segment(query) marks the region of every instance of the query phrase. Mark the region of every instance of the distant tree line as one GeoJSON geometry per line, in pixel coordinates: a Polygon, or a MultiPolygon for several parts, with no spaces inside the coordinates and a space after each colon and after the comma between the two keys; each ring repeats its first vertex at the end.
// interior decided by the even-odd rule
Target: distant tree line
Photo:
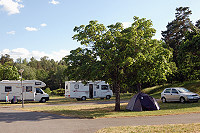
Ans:
{"type": "Polygon", "coordinates": [[[37,60],[33,57],[32,57],[29,62],[25,57],[25,59],[19,58],[15,61],[7,54],[3,55],[1,55],[0,62],[0,80],[18,80],[20,76],[18,70],[20,69],[24,69],[23,76],[23,80],[31,80],[35,79],[40,80],[46,83],[47,87],[53,90],[60,88],[64,88],[64,83],[66,79],[67,78],[65,73],[64,72],[67,67],[65,62],[61,60],[61,61],[58,62],[53,60],[54,59],[47,59],[49,58],[45,56],[40,59],[40,61],[37,60]]]}

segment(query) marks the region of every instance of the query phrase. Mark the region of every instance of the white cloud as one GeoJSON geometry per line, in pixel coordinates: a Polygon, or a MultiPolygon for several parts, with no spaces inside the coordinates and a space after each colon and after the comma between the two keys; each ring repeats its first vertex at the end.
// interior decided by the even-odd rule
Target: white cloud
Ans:
{"type": "Polygon", "coordinates": [[[48,25],[45,23],[40,24],[41,27],[46,27],[48,25]]]}
{"type": "Polygon", "coordinates": [[[127,28],[132,26],[130,25],[133,23],[129,22],[122,22],[123,28],[127,28]]]}
{"type": "Polygon", "coordinates": [[[15,0],[17,1],[9,0],[0,0],[0,6],[4,6],[3,7],[2,9],[7,12],[8,12],[8,16],[9,15],[20,13],[20,9],[24,7],[24,5],[18,3],[22,1],[20,0],[15,0]]]}
{"type": "Polygon", "coordinates": [[[48,3],[50,3],[56,5],[60,3],[61,2],[53,0],[48,3]]]}
{"type": "Polygon", "coordinates": [[[38,29],[33,27],[26,27],[25,29],[28,31],[38,31],[38,29]]]}
{"type": "Polygon", "coordinates": [[[15,35],[16,32],[14,31],[9,31],[11,32],[6,32],[8,33],[6,34],[15,35]]]}
{"type": "Polygon", "coordinates": [[[42,51],[30,51],[24,48],[15,48],[17,49],[8,50],[10,49],[5,49],[1,51],[0,50],[0,55],[4,55],[6,54],[11,55],[9,56],[15,60],[16,60],[16,59],[21,57],[22,59],[26,59],[25,58],[29,60],[30,60],[30,58],[34,57],[35,59],[40,60],[41,57],[48,56],[50,60],[51,59],[54,59],[56,61],[60,61],[64,56],[65,58],[65,56],[70,54],[70,51],[66,50],[53,51],[50,53],[46,53],[42,51]]]}

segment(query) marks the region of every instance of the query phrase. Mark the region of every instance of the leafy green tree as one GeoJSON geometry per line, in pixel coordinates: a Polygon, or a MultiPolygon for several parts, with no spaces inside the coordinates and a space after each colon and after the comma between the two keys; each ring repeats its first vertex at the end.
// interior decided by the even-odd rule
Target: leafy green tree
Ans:
{"type": "Polygon", "coordinates": [[[0,61],[3,66],[5,63],[6,63],[10,65],[13,65],[14,63],[13,59],[9,56],[11,55],[6,54],[5,55],[1,55],[0,61]]]}
{"type": "Polygon", "coordinates": [[[78,33],[73,36],[74,40],[80,41],[81,44],[86,46],[85,50],[80,48],[72,51],[70,55],[65,57],[66,62],[68,66],[67,70],[70,74],[69,79],[82,80],[104,80],[112,84],[116,95],[115,110],[118,111],[120,110],[120,89],[128,82],[126,82],[130,75],[136,76],[140,75],[140,78],[135,77],[136,81],[131,81],[134,82],[141,83],[141,77],[147,76],[149,74],[154,77],[159,76],[163,78],[167,73],[171,71],[168,63],[171,53],[169,50],[162,47],[162,43],[156,40],[152,40],[152,37],[155,33],[155,29],[151,28],[152,26],[152,21],[144,19],[139,19],[138,17],[134,17],[134,21],[131,27],[124,29],[122,23],[117,23],[114,25],[110,25],[106,28],[103,24],[98,24],[97,21],[90,21],[87,26],[82,25],[74,28],[74,31],[78,33]],[[147,66],[151,66],[149,70],[153,71],[149,73],[144,69],[149,67],[147,66]],[[150,65],[155,61],[155,67],[150,65]],[[142,75],[144,70],[146,75],[142,75]],[[153,75],[158,73],[161,75],[153,75]],[[159,72],[153,72],[155,71],[161,71],[159,72]],[[159,70],[156,69],[159,68],[159,70]]]}
{"type": "Polygon", "coordinates": [[[15,66],[10,66],[9,64],[5,63],[4,65],[0,65],[0,80],[15,80],[19,79],[19,75],[18,70],[15,66]]]}
{"type": "Polygon", "coordinates": [[[27,64],[16,64],[16,66],[18,70],[23,69],[24,69],[23,75],[23,79],[28,80],[32,80],[37,79],[36,76],[36,69],[26,65],[27,64]]]}
{"type": "Polygon", "coordinates": [[[199,80],[200,78],[200,32],[198,31],[194,32],[188,32],[188,33],[185,39],[182,43],[179,49],[178,57],[178,61],[180,68],[179,72],[180,74],[181,79],[186,80],[199,80]]]}
{"type": "Polygon", "coordinates": [[[169,47],[173,48],[173,59],[178,65],[177,60],[177,55],[179,47],[181,43],[185,37],[185,36],[188,31],[192,31],[193,27],[193,24],[191,22],[189,17],[192,13],[192,11],[188,8],[190,7],[178,7],[180,8],[176,8],[175,19],[171,22],[169,22],[167,26],[166,25],[167,30],[162,32],[163,39],[169,47]]]}

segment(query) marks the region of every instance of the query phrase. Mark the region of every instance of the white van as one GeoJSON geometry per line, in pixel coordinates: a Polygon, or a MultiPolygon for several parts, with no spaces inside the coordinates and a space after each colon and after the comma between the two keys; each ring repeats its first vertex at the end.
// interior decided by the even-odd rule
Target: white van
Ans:
{"type": "Polygon", "coordinates": [[[15,103],[22,100],[22,89],[23,87],[23,97],[24,101],[34,101],[45,102],[49,100],[49,95],[42,90],[41,88],[46,86],[47,85],[43,82],[38,80],[26,80],[22,81],[22,86],[21,85],[21,81],[19,80],[4,80],[0,81],[0,101],[5,102],[5,101],[13,103],[15,103]]]}
{"type": "Polygon", "coordinates": [[[84,84],[80,81],[76,82],[77,81],[66,81],[65,84],[65,97],[68,98],[75,98],[79,101],[80,100],[86,100],[88,98],[103,98],[110,99],[113,95],[113,93],[109,86],[109,84],[106,84],[105,81],[96,81],[94,82],[90,81],[86,83],[88,84],[84,84]]]}

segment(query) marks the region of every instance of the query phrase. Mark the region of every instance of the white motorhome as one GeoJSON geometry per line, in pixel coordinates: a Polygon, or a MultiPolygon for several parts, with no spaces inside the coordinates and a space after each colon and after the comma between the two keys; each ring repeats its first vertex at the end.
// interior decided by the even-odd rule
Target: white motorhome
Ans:
{"type": "Polygon", "coordinates": [[[79,101],[80,100],[86,100],[88,98],[103,98],[110,99],[113,95],[113,93],[109,86],[109,84],[106,84],[105,81],[96,81],[94,82],[90,81],[86,83],[88,84],[84,84],[80,81],[66,81],[65,84],[65,97],[68,98],[75,98],[79,101]]]}
{"type": "Polygon", "coordinates": [[[43,82],[38,80],[25,80],[21,82],[20,80],[4,80],[0,81],[0,101],[5,101],[13,103],[17,102],[22,100],[22,91],[23,93],[23,97],[24,101],[34,101],[45,102],[49,100],[49,95],[44,92],[41,88],[46,86],[47,85],[43,82]],[[22,82],[22,86],[21,84],[22,82]]]}

